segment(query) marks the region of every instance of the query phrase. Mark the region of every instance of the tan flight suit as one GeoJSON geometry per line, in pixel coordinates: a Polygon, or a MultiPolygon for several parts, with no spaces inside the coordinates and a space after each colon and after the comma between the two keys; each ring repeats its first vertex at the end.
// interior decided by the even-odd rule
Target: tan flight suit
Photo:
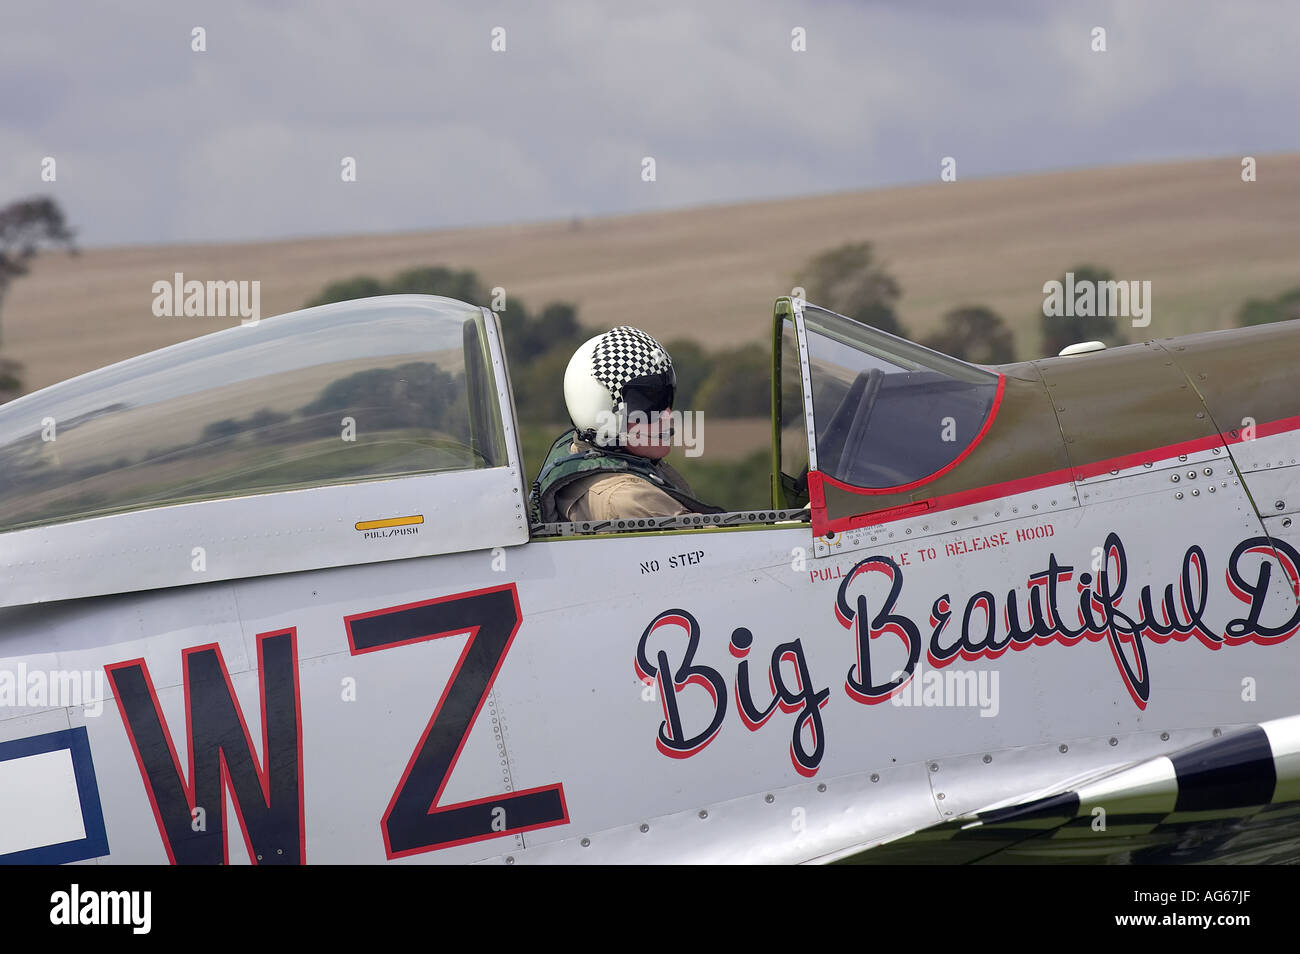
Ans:
{"type": "MultiPolygon", "coordinates": [[[[576,522],[679,515],[693,512],[676,499],[656,487],[644,478],[628,474],[596,473],[589,477],[577,480],[556,492],[555,503],[564,520],[576,522]]],[[[656,471],[674,488],[690,496],[695,495],[677,470],[661,460],[654,465],[656,471]]],[[[591,445],[574,441],[569,447],[572,454],[590,449],[591,445]]]]}

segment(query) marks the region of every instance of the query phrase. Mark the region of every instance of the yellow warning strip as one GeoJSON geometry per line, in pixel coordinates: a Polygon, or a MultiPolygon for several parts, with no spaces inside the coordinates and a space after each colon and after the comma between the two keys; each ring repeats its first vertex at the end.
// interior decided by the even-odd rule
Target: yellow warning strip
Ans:
{"type": "Polygon", "coordinates": [[[422,514],[409,516],[357,522],[355,526],[355,530],[362,531],[406,525],[420,524],[424,523],[422,514]]]}

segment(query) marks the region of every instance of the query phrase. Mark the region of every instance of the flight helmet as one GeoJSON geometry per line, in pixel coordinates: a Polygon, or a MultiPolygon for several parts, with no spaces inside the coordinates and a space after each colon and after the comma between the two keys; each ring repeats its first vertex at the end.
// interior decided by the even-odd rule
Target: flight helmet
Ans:
{"type": "Polygon", "coordinates": [[[671,408],[675,397],[676,379],[670,356],[655,338],[635,327],[621,326],[588,340],[576,350],[567,367],[564,379],[564,393],[567,410],[580,438],[603,447],[618,447],[626,430],[627,415],[636,410],[651,415],[671,408]]]}

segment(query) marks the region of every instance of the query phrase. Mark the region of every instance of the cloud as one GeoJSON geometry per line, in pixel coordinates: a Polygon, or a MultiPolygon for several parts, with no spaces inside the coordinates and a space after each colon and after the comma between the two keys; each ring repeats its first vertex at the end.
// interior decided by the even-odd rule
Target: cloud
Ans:
{"type": "Polygon", "coordinates": [[[1300,14],[1268,2],[1120,2],[970,4],[665,0],[645,5],[588,2],[455,4],[392,0],[330,4],[150,0],[126,7],[85,6],[72,19],[59,4],[24,5],[9,12],[0,47],[0,84],[15,92],[1,119],[0,198],[53,191],[90,244],[223,240],[412,229],[623,212],[935,180],[941,156],[954,155],[962,176],[1012,174],[1060,167],[1300,149],[1293,97],[1300,14]],[[60,159],[59,183],[44,187],[37,176],[44,154],[60,159]],[[337,174],[343,155],[358,157],[360,181],[344,185],[337,174]],[[647,154],[658,161],[658,181],[641,182],[640,161],[647,154]],[[1108,52],[1089,49],[1094,26],[1107,28],[1108,52]],[[190,51],[193,27],[207,29],[207,53],[190,51]],[[507,52],[490,51],[490,30],[506,29],[507,52]],[[807,53],[789,49],[796,25],[807,30],[807,53]]]}

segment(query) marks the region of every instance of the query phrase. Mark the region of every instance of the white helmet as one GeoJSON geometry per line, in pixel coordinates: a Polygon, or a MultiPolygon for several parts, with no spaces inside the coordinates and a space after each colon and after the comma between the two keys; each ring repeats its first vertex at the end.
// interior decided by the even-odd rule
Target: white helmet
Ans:
{"type": "Polygon", "coordinates": [[[626,415],[634,410],[649,413],[671,409],[675,395],[676,380],[671,358],[655,338],[636,328],[621,326],[588,340],[576,350],[567,367],[564,380],[564,395],[567,408],[580,438],[604,447],[617,446],[626,429],[626,415]]]}

